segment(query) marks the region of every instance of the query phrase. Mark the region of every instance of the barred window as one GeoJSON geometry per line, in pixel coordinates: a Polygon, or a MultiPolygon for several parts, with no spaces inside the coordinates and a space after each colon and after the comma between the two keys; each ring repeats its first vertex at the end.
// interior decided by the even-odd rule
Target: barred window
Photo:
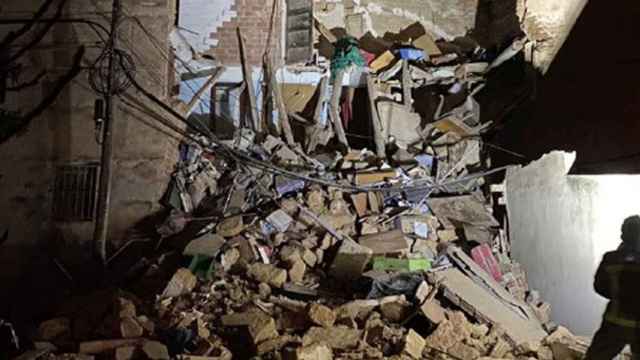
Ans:
{"type": "Polygon", "coordinates": [[[54,189],[53,208],[53,216],[56,221],[93,221],[95,214],[97,177],[98,171],[98,164],[83,164],[81,165],[68,165],[60,166],[56,169],[54,189]]]}

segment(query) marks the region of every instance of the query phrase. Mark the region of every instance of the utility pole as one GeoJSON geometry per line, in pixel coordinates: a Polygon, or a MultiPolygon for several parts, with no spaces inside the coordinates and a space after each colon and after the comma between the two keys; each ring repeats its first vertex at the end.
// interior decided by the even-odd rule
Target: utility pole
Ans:
{"type": "Polygon", "coordinates": [[[99,186],[96,219],[94,233],[94,240],[95,250],[105,266],[107,258],[107,245],[112,179],[113,151],[113,129],[116,118],[114,114],[117,110],[117,96],[113,96],[116,85],[117,62],[119,58],[116,52],[118,43],[118,28],[121,12],[121,5],[120,0],[113,0],[112,7],[112,15],[109,41],[107,45],[109,53],[108,64],[108,77],[104,96],[105,108],[101,153],[101,160],[99,186]]]}

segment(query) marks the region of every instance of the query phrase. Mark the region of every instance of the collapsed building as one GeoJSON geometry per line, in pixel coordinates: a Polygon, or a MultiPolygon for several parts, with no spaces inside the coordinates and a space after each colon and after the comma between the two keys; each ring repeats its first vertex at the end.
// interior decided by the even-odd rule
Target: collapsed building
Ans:
{"type": "MultiPolygon", "coordinates": [[[[90,70],[86,80],[76,76],[45,114],[48,122],[34,120],[25,135],[10,135],[0,150],[16,162],[31,164],[4,176],[7,209],[21,209],[1,215],[6,234],[7,258],[40,248],[21,240],[44,241],[50,249],[44,261],[71,283],[85,276],[94,281],[96,274],[82,274],[83,262],[96,250],[107,270],[109,289],[68,297],[52,311],[34,315],[37,325],[28,335],[13,333],[16,352],[27,358],[253,358],[337,359],[414,358],[472,359],[479,358],[579,359],[588,345],[588,339],[576,336],[552,320],[552,305],[530,286],[524,269],[513,257],[502,181],[494,180],[507,167],[493,167],[482,135],[529,94],[536,71],[546,72],[585,3],[552,4],[548,2],[420,1],[222,1],[180,1],[123,2],[119,41],[119,83],[123,87],[112,119],[114,174],[106,208],[108,241],[96,245],[93,226],[105,217],[99,208],[104,189],[100,176],[104,171],[102,104],[97,104],[105,78],[90,70]]],[[[67,48],[89,43],[85,61],[89,69],[98,69],[105,54],[100,31],[89,32],[85,23],[69,21],[61,30],[50,31],[50,41],[74,38],[67,48]]],[[[87,17],[84,4],[72,0],[55,2],[66,18],[87,17]]],[[[65,68],[71,60],[53,51],[29,58],[32,65],[44,63],[65,68]]],[[[92,14],[99,25],[113,3],[96,0],[92,14]]],[[[11,4],[9,15],[22,19],[32,8],[27,4],[11,4]]],[[[15,91],[7,101],[29,109],[29,97],[15,91]]]]}

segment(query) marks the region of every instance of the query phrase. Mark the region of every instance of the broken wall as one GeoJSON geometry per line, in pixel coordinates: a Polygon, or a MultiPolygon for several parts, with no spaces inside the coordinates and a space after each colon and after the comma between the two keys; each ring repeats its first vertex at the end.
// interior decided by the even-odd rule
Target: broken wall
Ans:
{"type": "Polygon", "coordinates": [[[397,33],[414,23],[419,22],[424,26],[427,31],[439,38],[450,40],[457,36],[463,36],[470,30],[474,28],[479,0],[432,0],[428,1],[416,0],[363,0],[359,1],[349,0],[336,1],[326,0],[314,0],[314,6],[315,16],[329,28],[342,28],[357,37],[370,32],[375,36],[383,37],[387,33],[397,33]]]}
{"type": "Polygon", "coordinates": [[[640,185],[640,176],[610,175],[588,176],[567,175],[575,159],[575,153],[553,152],[526,167],[509,172],[506,181],[509,224],[513,258],[525,267],[531,288],[539,290],[542,296],[552,304],[552,318],[557,322],[567,326],[578,335],[591,336],[599,326],[606,302],[593,289],[593,277],[604,253],[616,249],[620,243],[620,226],[627,216],[640,213],[640,193],[636,190],[640,185]]]}
{"type": "Polygon", "coordinates": [[[261,65],[262,57],[268,45],[276,53],[281,52],[279,42],[281,30],[281,20],[282,6],[277,6],[274,11],[274,3],[279,0],[182,0],[179,4],[178,33],[196,53],[205,54],[213,58],[216,62],[227,66],[240,64],[240,57],[236,30],[239,26],[244,36],[248,62],[253,65],[261,65]],[[270,36],[270,28],[276,36],[270,36]]]}

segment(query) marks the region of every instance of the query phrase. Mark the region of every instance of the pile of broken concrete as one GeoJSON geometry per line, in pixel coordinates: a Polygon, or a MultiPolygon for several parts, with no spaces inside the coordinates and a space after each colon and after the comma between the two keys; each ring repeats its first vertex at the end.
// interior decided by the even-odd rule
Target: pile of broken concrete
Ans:
{"type": "MultiPolygon", "coordinates": [[[[540,320],[539,300],[534,292],[527,292],[528,302],[510,287],[492,251],[479,256],[475,249],[490,249],[487,244],[478,245],[467,254],[454,237],[457,228],[448,224],[472,215],[474,206],[484,209],[484,217],[492,218],[486,206],[472,195],[440,197],[425,201],[430,211],[424,213],[411,207],[401,210],[396,206],[386,206],[381,194],[361,196],[315,185],[262,205],[262,209],[231,216],[210,224],[201,236],[189,242],[182,252],[184,267],[178,268],[154,297],[140,289],[140,296],[119,291],[105,295],[109,300],[100,314],[101,329],[81,333],[82,315],[52,319],[41,324],[36,353],[54,358],[179,359],[237,359],[252,358],[275,359],[417,359],[428,358],[466,360],[482,358],[501,359],[578,359],[587,344],[563,328],[540,320]],[[72,349],[78,354],[51,355],[72,349]]],[[[156,273],[168,270],[168,262],[161,257],[147,269],[142,281],[150,281],[156,273]]],[[[502,268],[514,267],[509,261],[502,268]]]]}
{"type": "Polygon", "coordinates": [[[503,52],[491,58],[476,45],[465,42],[438,42],[422,37],[420,42],[379,53],[368,63],[369,69],[343,68],[334,77],[333,93],[329,92],[328,77],[320,83],[315,115],[305,123],[304,114],[291,114],[303,124],[305,138],[295,137],[284,104],[276,104],[282,120],[274,132],[240,127],[232,140],[221,140],[210,134],[192,134],[183,146],[171,187],[163,201],[171,213],[158,228],[160,255],[139,263],[142,279],[127,287],[128,293],[113,290],[100,296],[101,309],[92,312],[82,306],[41,324],[34,349],[24,354],[24,359],[48,358],[185,359],[425,359],[577,359],[584,353],[586,342],[550,321],[550,305],[528,286],[523,269],[511,259],[506,227],[492,215],[501,186],[487,187],[485,176],[494,172],[481,157],[481,133],[488,125],[481,122],[476,94],[482,89],[487,73],[523,50],[525,39],[518,39],[503,52]],[[353,96],[341,102],[342,78],[363,75],[368,92],[373,150],[353,150],[344,128],[353,96]],[[419,109],[427,99],[412,97],[423,89],[439,100],[434,109],[419,109]]]}

